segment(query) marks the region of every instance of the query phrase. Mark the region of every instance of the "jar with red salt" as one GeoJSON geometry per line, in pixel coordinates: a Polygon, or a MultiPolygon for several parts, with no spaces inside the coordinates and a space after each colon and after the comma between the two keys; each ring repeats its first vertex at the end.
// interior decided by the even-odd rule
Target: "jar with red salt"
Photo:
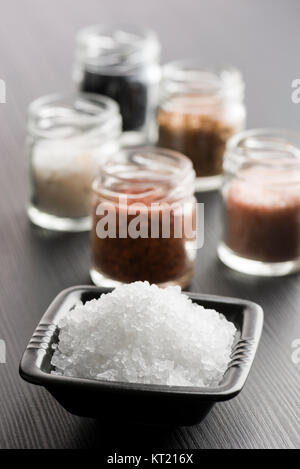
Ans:
{"type": "Polygon", "coordinates": [[[195,217],[196,211],[196,200],[193,194],[195,174],[190,160],[179,153],[159,148],[135,148],[123,150],[101,167],[99,178],[94,182],[93,189],[92,214],[93,224],[91,235],[92,266],[90,274],[94,284],[104,286],[115,286],[122,282],[126,283],[139,280],[157,284],[161,286],[172,285],[186,286],[192,278],[196,251],[195,217]]]}
{"type": "Polygon", "coordinates": [[[223,191],[225,221],[224,238],[218,249],[220,259],[228,266],[238,271],[254,275],[272,276],[283,275],[300,270],[300,133],[286,131],[268,130],[263,129],[243,132],[231,138],[228,143],[225,157],[224,166],[226,177],[224,182],[223,191]]]}

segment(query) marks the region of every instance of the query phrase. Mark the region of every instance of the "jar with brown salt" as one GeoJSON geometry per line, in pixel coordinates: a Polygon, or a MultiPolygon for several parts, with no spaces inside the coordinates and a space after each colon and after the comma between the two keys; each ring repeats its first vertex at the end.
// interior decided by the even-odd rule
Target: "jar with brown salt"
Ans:
{"type": "Polygon", "coordinates": [[[222,170],[223,158],[226,142],[232,135],[244,128],[246,112],[243,102],[244,94],[244,84],[240,73],[234,69],[227,69],[216,71],[202,68],[197,60],[189,60],[168,63],[163,68],[162,91],[161,103],[158,112],[159,146],[182,152],[192,160],[196,173],[196,191],[216,189],[222,181],[222,170]]]}
{"type": "Polygon", "coordinates": [[[190,160],[179,153],[158,148],[137,148],[122,150],[100,169],[100,177],[94,182],[93,189],[92,214],[93,224],[91,235],[92,267],[90,272],[93,283],[103,286],[115,286],[122,282],[142,281],[147,280],[162,286],[169,285],[187,286],[192,277],[196,252],[195,214],[196,210],[196,201],[193,194],[195,174],[190,160]]]}
{"type": "Polygon", "coordinates": [[[224,161],[225,177],[223,191],[225,221],[224,238],[218,249],[219,257],[227,266],[242,272],[255,275],[272,276],[283,275],[300,270],[300,133],[286,131],[268,130],[263,129],[243,132],[233,137],[228,142],[224,161]]]}

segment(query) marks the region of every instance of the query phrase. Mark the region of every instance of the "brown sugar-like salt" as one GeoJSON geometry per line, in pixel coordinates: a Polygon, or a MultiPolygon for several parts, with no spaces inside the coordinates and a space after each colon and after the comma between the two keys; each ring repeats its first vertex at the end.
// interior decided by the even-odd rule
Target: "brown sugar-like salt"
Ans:
{"type": "MultiPolygon", "coordinates": [[[[143,198],[142,200],[137,192],[137,199],[132,198],[129,205],[124,206],[115,204],[116,216],[116,232],[115,237],[106,237],[102,239],[97,233],[97,224],[104,215],[96,215],[98,203],[113,202],[103,199],[100,191],[94,195],[93,212],[93,226],[91,234],[91,240],[92,258],[94,269],[102,275],[115,281],[128,283],[138,280],[146,280],[151,283],[162,284],[170,283],[185,286],[189,283],[193,273],[195,251],[188,253],[187,244],[194,242],[183,237],[176,237],[175,228],[176,224],[175,215],[171,209],[170,216],[170,236],[162,237],[162,219],[164,210],[170,210],[162,206],[154,209],[151,204],[155,200],[143,198]],[[122,223],[126,214],[126,233],[129,225],[135,216],[128,213],[130,205],[138,202],[143,203],[147,221],[147,236],[135,238],[121,236],[122,223]],[[151,219],[154,210],[158,210],[157,225],[158,237],[151,237],[151,219]]],[[[189,214],[193,219],[195,215],[193,211],[189,214]]],[[[133,190],[130,195],[134,195],[133,190]]]]}
{"type": "Polygon", "coordinates": [[[228,124],[221,119],[208,115],[199,113],[177,112],[173,110],[160,109],[158,113],[159,137],[159,146],[172,149],[181,152],[190,158],[193,164],[197,177],[204,177],[220,175],[222,172],[223,157],[227,140],[237,131],[236,126],[228,124]]]}

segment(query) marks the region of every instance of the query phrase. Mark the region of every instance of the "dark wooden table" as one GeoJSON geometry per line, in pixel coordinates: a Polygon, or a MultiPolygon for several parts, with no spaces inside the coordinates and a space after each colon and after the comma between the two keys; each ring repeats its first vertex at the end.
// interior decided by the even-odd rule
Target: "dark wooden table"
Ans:
{"type": "MultiPolygon", "coordinates": [[[[23,382],[18,375],[19,360],[32,332],[48,304],[61,289],[72,285],[89,283],[89,246],[87,234],[57,235],[33,229],[28,222],[24,208],[26,200],[23,147],[27,106],[31,99],[51,91],[68,88],[74,31],[83,24],[122,18],[140,20],[156,27],[160,32],[166,48],[166,57],[175,55],[174,41],[178,40],[178,31],[182,20],[189,35],[184,33],[177,52],[182,56],[189,46],[192,55],[198,52],[199,41],[206,34],[209,53],[214,60],[222,56],[218,42],[213,42],[216,33],[208,28],[207,23],[219,22],[210,6],[202,6],[206,15],[198,15],[196,2],[185,1],[183,7],[180,1],[166,1],[163,11],[158,15],[154,2],[128,2],[128,10],[120,11],[121,2],[116,0],[105,1],[87,0],[81,3],[68,0],[44,2],[10,0],[4,3],[0,31],[0,78],[5,79],[7,87],[7,104],[0,104],[0,139],[1,159],[0,182],[0,337],[7,344],[7,364],[0,364],[0,448],[116,448],[122,445],[169,448],[300,448],[300,365],[293,364],[291,342],[300,337],[300,275],[271,279],[251,278],[233,273],[221,265],[215,255],[221,229],[218,194],[200,195],[200,200],[205,202],[206,235],[204,248],[199,251],[195,276],[191,289],[195,291],[248,298],[261,304],[265,311],[265,327],[257,358],[245,388],[238,398],[216,406],[203,423],[195,427],[161,431],[129,426],[124,422],[112,422],[110,427],[99,422],[72,416],[62,409],[45,390],[23,382]],[[173,22],[168,20],[171,3],[177,14],[173,22]]],[[[271,25],[260,19],[270,5],[269,0],[249,2],[253,9],[244,11],[235,2],[208,2],[221,10],[220,15],[229,26],[231,41],[225,37],[225,56],[231,43],[232,60],[245,69],[251,99],[257,97],[256,106],[249,100],[250,125],[261,125],[262,114],[267,125],[290,125],[298,110],[289,102],[290,80],[294,78],[293,57],[298,57],[296,41],[287,41],[296,35],[298,5],[292,0],[287,8],[288,21],[282,13],[285,2],[276,2],[271,25]],[[289,69],[277,66],[278,73],[270,83],[271,88],[260,96],[258,83],[255,78],[257,69],[251,70],[258,63],[263,67],[266,50],[254,41],[262,36],[264,31],[267,42],[270,34],[277,45],[277,55],[288,65],[285,52],[290,52],[289,69]],[[256,38],[251,33],[247,17],[258,19],[256,38]],[[273,100],[275,88],[283,112],[276,114],[273,100]],[[240,15],[240,24],[225,11],[225,5],[240,15]],[[283,21],[282,39],[278,40],[275,32],[283,21]],[[242,30],[244,34],[239,49],[236,34],[242,30]]],[[[261,72],[265,81],[276,68],[272,60],[261,72]]]]}

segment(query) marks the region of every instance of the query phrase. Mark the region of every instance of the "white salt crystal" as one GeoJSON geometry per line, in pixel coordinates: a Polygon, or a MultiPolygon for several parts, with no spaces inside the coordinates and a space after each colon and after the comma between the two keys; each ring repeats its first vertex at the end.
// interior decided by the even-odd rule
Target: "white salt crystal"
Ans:
{"type": "Polygon", "coordinates": [[[193,302],[185,295],[181,293],[180,287],[169,287],[162,289],[147,282],[136,282],[116,288],[112,293],[104,295],[99,299],[79,304],[60,321],[59,343],[51,360],[57,374],[68,376],[104,380],[143,383],[190,386],[213,386],[219,383],[228,365],[236,329],[224,316],[213,310],[207,310],[193,302]]]}
{"type": "Polygon", "coordinates": [[[91,188],[92,182],[98,174],[98,168],[94,156],[91,152],[81,150],[74,145],[68,142],[42,141],[34,148],[32,163],[32,171],[36,201],[37,200],[40,209],[57,216],[70,217],[83,217],[88,215],[91,195],[91,188]]]}
{"type": "Polygon", "coordinates": [[[89,215],[93,180],[98,176],[99,168],[99,164],[105,162],[118,148],[118,143],[101,141],[101,144],[91,144],[88,139],[81,136],[76,135],[71,138],[58,140],[42,140],[34,147],[31,166],[32,166],[32,181],[34,189],[34,196],[39,209],[48,213],[61,217],[68,217],[72,218],[85,217],[89,215]]]}

